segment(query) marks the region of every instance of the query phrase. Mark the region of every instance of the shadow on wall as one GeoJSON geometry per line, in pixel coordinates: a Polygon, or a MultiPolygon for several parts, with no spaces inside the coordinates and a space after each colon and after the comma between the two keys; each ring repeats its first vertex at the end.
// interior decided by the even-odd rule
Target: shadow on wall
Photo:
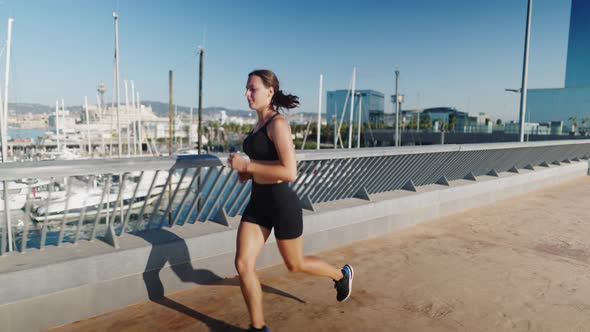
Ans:
{"type": "MultiPolygon", "coordinates": [[[[160,278],[159,274],[167,262],[181,281],[194,283],[198,285],[205,285],[210,284],[240,286],[238,278],[225,279],[207,269],[195,269],[191,262],[190,255],[185,240],[164,228],[157,230],[134,234],[152,244],[152,248],[144,271],[143,277],[150,301],[154,302],[182,313],[206,324],[213,331],[242,331],[242,329],[204,314],[166,297],[164,286],[160,278]]],[[[301,299],[282,291],[266,285],[262,285],[262,291],[292,299],[301,303],[306,303],[301,299]]]]}

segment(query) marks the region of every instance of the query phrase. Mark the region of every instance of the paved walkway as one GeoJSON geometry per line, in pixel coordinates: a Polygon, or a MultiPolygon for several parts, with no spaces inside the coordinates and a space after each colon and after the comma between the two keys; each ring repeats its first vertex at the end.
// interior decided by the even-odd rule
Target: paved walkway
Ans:
{"type": "MultiPolygon", "coordinates": [[[[267,323],[273,331],[573,331],[590,331],[590,176],[559,186],[545,189],[514,200],[484,207],[320,254],[322,258],[334,264],[351,263],[355,269],[355,281],[352,297],[346,303],[336,303],[332,281],[300,274],[289,274],[282,265],[260,270],[260,280],[268,287],[264,299],[267,323]]],[[[173,294],[160,303],[146,302],[94,318],[60,327],[56,331],[234,331],[247,326],[248,317],[236,279],[228,279],[223,282],[207,286],[200,286],[173,294]]]]}

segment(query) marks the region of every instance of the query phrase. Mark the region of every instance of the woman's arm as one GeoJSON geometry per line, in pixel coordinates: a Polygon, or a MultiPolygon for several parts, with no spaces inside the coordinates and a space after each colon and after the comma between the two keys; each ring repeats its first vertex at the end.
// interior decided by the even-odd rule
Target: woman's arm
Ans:
{"type": "Polygon", "coordinates": [[[296,164],[296,157],[291,135],[291,130],[289,125],[284,118],[278,117],[268,125],[268,133],[276,148],[279,160],[270,162],[266,161],[259,161],[253,160],[249,161],[234,153],[230,154],[229,161],[231,168],[243,173],[248,173],[254,176],[260,176],[270,180],[279,180],[287,182],[291,182],[295,181],[297,173],[296,164]]]}

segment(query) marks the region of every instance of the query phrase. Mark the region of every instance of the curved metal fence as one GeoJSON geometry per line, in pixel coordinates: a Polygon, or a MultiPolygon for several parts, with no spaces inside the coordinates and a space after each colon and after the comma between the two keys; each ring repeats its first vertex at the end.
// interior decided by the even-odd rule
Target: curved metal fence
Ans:
{"type": "MultiPolygon", "coordinates": [[[[143,158],[15,163],[0,164],[1,221],[0,254],[4,255],[8,251],[24,252],[31,249],[43,249],[47,246],[73,245],[81,241],[103,240],[117,247],[118,238],[126,234],[209,221],[229,226],[228,218],[241,214],[249,200],[251,181],[240,183],[235,172],[230,171],[225,165],[226,155],[203,155],[174,158],[143,158]]],[[[298,176],[291,186],[300,198],[304,207],[312,210],[314,204],[354,197],[369,199],[372,194],[402,189],[415,190],[416,186],[438,183],[445,184],[453,180],[489,175],[526,168],[531,169],[590,158],[590,140],[568,141],[458,145],[306,151],[297,154],[298,176]]]]}

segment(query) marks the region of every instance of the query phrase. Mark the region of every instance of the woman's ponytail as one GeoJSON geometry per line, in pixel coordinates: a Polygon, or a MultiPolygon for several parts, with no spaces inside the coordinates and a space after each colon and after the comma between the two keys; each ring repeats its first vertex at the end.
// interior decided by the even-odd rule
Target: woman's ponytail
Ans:
{"type": "Polygon", "coordinates": [[[283,90],[280,90],[276,91],[273,97],[271,102],[276,109],[283,108],[290,109],[295,108],[299,106],[299,99],[297,96],[293,95],[290,94],[286,95],[281,91],[283,90]]]}

